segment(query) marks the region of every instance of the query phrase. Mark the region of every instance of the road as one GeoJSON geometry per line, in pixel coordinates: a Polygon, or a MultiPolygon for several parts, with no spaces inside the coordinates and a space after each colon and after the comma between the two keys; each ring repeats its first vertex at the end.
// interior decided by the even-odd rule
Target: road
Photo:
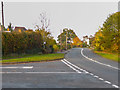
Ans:
{"type": "Polygon", "coordinates": [[[70,50],[69,51],[65,56],[65,59],[59,60],[60,61],[55,61],[35,63],[31,63],[14,65],[4,65],[0,68],[2,68],[2,87],[5,88],[119,88],[118,83],[118,73],[119,69],[118,67],[118,63],[110,60],[105,59],[93,53],[90,49],[84,48],[74,48],[70,50]]]}

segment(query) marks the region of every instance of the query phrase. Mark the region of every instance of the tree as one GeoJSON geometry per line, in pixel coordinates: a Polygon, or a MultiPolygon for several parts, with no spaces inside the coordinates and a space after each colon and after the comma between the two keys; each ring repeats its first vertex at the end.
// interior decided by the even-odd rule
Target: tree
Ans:
{"type": "Polygon", "coordinates": [[[8,31],[13,31],[12,23],[10,22],[8,26],[8,30],[7,28],[8,31]]]}
{"type": "Polygon", "coordinates": [[[94,41],[95,37],[91,35],[89,37],[89,41],[90,47],[94,48],[94,41]]]}
{"type": "Polygon", "coordinates": [[[69,49],[70,48],[72,47],[73,38],[77,37],[76,36],[75,32],[71,29],[65,28],[64,28],[62,33],[59,35],[58,36],[58,40],[56,40],[60,43],[58,44],[61,45],[62,45],[62,49],[66,49],[66,45],[69,49]],[[62,43],[63,44],[61,44],[61,43],[62,43]]]}
{"type": "Polygon", "coordinates": [[[102,50],[110,52],[118,52],[120,44],[120,36],[119,38],[120,32],[119,33],[120,28],[119,30],[120,25],[119,27],[120,20],[119,16],[120,18],[120,12],[117,12],[111,15],[109,15],[109,16],[104,23],[102,29],[101,27],[97,33],[96,31],[95,38],[95,48],[99,50],[102,50]]]}
{"type": "Polygon", "coordinates": [[[43,44],[42,46],[43,48],[43,53],[48,53],[53,51],[52,48],[53,50],[53,45],[56,44],[56,43],[51,34],[49,27],[50,23],[50,18],[49,20],[46,16],[46,13],[41,13],[39,18],[40,22],[40,25],[36,25],[36,28],[37,26],[36,32],[39,32],[42,36],[43,42],[42,40],[43,44]]]}
{"type": "Polygon", "coordinates": [[[50,29],[49,30],[50,23],[50,19],[48,19],[45,12],[41,12],[43,13],[40,13],[39,19],[40,23],[40,25],[36,25],[37,29],[46,30],[44,31],[49,31],[50,29]]]}
{"type": "Polygon", "coordinates": [[[78,47],[82,47],[83,42],[77,37],[76,36],[73,40],[73,46],[78,47]]]}

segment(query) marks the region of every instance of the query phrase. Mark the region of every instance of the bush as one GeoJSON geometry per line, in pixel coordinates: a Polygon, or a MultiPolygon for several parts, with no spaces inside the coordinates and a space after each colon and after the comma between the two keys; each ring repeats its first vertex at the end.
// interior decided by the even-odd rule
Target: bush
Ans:
{"type": "Polygon", "coordinates": [[[32,53],[30,54],[35,53],[42,51],[42,41],[43,41],[40,33],[38,32],[31,32],[33,33],[27,32],[22,32],[20,33],[16,32],[6,33],[8,32],[3,32],[2,35],[2,52],[4,56],[7,55],[14,53],[18,54],[27,53],[32,53]]]}

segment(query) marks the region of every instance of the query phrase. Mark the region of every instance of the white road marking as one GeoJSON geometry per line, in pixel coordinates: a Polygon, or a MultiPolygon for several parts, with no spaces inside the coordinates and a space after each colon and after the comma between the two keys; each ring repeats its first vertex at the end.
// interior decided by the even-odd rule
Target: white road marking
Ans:
{"type": "Polygon", "coordinates": [[[24,69],[32,69],[34,67],[32,66],[20,66],[16,67],[0,67],[0,68],[5,69],[17,69],[15,68],[24,69]]]}
{"type": "Polygon", "coordinates": [[[94,77],[99,78],[99,77],[95,75],[94,77]]]}
{"type": "Polygon", "coordinates": [[[63,74],[67,73],[65,74],[69,73],[67,74],[72,73],[77,73],[75,72],[0,72],[0,73],[5,74],[13,74],[18,73],[22,73],[31,74],[29,73],[34,74],[38,74],[36,73],[41,74],[58,74],[56,73],[63,74]]]}
{"type": "Polygon", "coordinates": [[[90,73],[90,75],[95,75],[91,73],[90,73]]]}
{"type": "Polygon", "coordinates": [[[112,85],[114,88],[119,88],[120,87],[114,84],[113,84],[110,82],[109,81],[106,81],[98,76],[99,76],[95,75],[94,74],[90,73],[87,71],[83,69],[82,69],[75,65],[71,63],[67,60],[65,58],[64,60],[60,60],[70,67],[74,68],[74,67],[84,72],[88,72],[89,74],[90,75],[98,79],[104,81],[104,83],[106,83],[112,85]],[[73,67],[73,66],[75,66],[73,67]]]}
{"type": "Polygon", "coordinates": [[[82,71],[86,73],[90,73],[88,71],[84,70],[77,66],[71,63],[65,59],[63,60],[65,61],[69,64],[82,71]]]}
{"type": "Polygon", "coordinates": [[[103,80],[105,79],[99,78],[99,80],[103,80]]]}
{"type": "Polygon", "coordinates": [[[83,47],[81,50],[81,55],[86,58],[89,59],[89,60],[102,65],[113,68],[119,70],[120,70],[119,68],[111,66],[112,65],[105,64],[97,61],[88,57],[83,54],[83,47]]]}
{"type": "Polygon", "coordinates": [[[78,73],[82,73],[81,72],[73,67],[64,61],[62,60],[60,60],[72,69],[78,73]]]}
{"type": "Polygon", "coordinates": [[[108,81],[107,81],[104,82],[110,84],[112,83],[108,81]]]}
{"type": "Polygon", "coordinates": [[[119,86],[113,84],[112,86],[116,88],[119,88],[119,86]]]}

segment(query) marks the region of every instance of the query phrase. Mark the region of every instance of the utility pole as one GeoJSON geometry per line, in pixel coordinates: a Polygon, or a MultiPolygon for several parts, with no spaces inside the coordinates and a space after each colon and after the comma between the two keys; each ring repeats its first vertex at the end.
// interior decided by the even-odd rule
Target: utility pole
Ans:
{"type": "Polygon", "coordinates": [[[60,30],[60,50],[62,53],[62,30],[60,30]]]}
{"type": "Polygon", "coordinates": [[[70,32],[70,39],[71,49],[72,47],[72,41],[71,43],[72,39],[71,34],[70,32]]]}
{"type": "Polygon", "coordinates": [[[67,37],[68,39],[67,34],[67,29],[66,32],[66,51],[67,49],[67,37]]]}
{"type": "Polygon", "coordinates": [[[2,10],[2,32],[4,29],[4,17],[3,6],[3,2],[1,2],[2,10]]]}

